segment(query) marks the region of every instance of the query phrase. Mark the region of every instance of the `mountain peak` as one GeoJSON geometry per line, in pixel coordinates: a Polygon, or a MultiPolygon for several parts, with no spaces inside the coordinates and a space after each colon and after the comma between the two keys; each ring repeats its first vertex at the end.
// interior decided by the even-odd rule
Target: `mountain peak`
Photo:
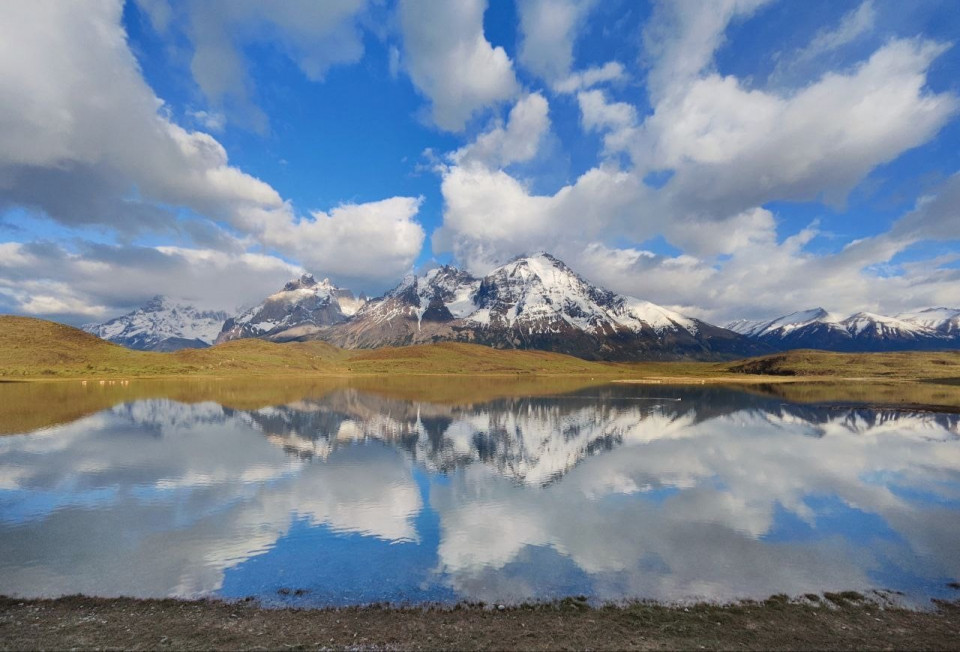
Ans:
{"type": "Polygon", "coordinates": [[[320,328],[341,322],[357,312],[362,305],[349,290],[335,287],[327,277],[318,283],[312,274],[304,273],[297,279],[287,282],[281,290],[269,296],[260,304],[225,322],[222,330],[216,341],[221,342],[248,337],[267,337],[273,339],[297,337],[316,332],[320,328]]]}
{"type": "Polygon", "coordinates": [[[309,289],[321,285],[330,286],[329,279],[324,278],[322,282],[318,283],[312,273],[304,273],[297,279],[292,280],[286,283],[284,287],[284,291],[292,291],[300,289],[309,289]]]}
{"type": "Polygon", "coordinates": [[[181,348],[199,348],[211,345],[228,316],[224,312],[203,311],[163,295],[156,295],[142,306],[124,315],[100,324],[87,324],[83,329],[102,338],[130,348],[142,350],[173,350],[181,348]]]}
{"type": "Polygon", "coordinates": [[[479,279],[464,271],[447,265],[429,270],[420,277],[408,277],[381,298],[367,304],[356,317],[324,334],[333,343],[347,347],[371,347],[441,341],[468,341],[501,348],[518,348],[557,351],[594,359],[632,359],[692,357],[720,357],[766,351],[739,336],[640,299],[621,295],[590,284],[555,256],[543,251],[513,259],[479,279]]]}
{"type": "Polygon", "coordinates": [[[145,312],[155,312],[163,309],[172,302],[165,296],[160,294],[155,295],[139,309],[145,312]]]}

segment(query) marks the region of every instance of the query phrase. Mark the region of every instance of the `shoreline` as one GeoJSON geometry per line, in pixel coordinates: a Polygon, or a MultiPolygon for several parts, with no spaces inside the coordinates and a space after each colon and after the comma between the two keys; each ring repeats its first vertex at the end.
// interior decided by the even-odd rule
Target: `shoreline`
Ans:
{"type": "Polygon", "coordinates": [[[680,649],[955,649],[960,636],[960,602],[934,602],[931,611],[912,610],[848,592],[790,599],[781,595],[762,601],[677,605],[646,602],[592,606],[581,598],[504,607],[472,604],[413,606],[373,606],[307,609],[291,607],[267,608],[251,601],[102,598],[71,596],[52,599],[20,599],[0,596],[0,649],[57,648],[282,649],[298,648],[349,649],[680,649]]]}

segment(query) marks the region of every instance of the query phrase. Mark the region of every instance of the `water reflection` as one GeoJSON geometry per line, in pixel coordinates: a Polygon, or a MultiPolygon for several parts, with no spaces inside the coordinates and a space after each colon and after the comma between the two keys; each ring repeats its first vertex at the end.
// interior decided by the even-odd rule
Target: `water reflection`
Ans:
{"type": "Polygon", "coordinates": [[[0,439],[0,592],[25,596],[76,593],[149,596],[256,595],[271,603],[334,604],[376,601],[469,600],[506,601],[584,594],[598,598],[725,599],[846,589],[890,588],[921,598],[950,595],[946,584],[960,575],[960,415],[797,405],[723,388],[618,386],[583,389],[575,393],[454,405],[403,400],[345,387],[269,407],[242,410],[211,402],[189,404],[167,399],[144,399],[121,404],[62,426],[0,439]]]}

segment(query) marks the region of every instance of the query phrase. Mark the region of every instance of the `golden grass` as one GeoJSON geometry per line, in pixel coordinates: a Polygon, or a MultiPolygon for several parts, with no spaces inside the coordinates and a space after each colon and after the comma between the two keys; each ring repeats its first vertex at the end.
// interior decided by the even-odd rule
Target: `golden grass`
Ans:
{"type": "Polygon", "coordinates": [[[243,378],[254,376],[316,377],[323,376],[408,375],[577,376],[612,379],[660,380],[664,382],[766,382],[790,380],[864,379],[890,381],[960,382],[960,352],[929,352],[846,354],[815,351],[796,351],[725,363],[668,362],[616,363],[592,362],[561,354],[538,351],[499,350],[472,344],[446,343],[347,351],[319,341],[281,344],[254,339],[239,340],[205,349],[163,353],[132,351],[62,324],[25,317],[0,316],[0,380],[76,378],[103,379],[159,377],[192,377],[243,378]]]}
{"type": "Polygon", "coordinates": [[[505,397],[562,393],[606,382],[719,383],[747,384],[753,391],[801,402],[843,401],[960,408],[960,352],[849,354],[797,351],[728,363],[654,362],[623,364],[590,362],[569,356],[537,351],[498,350],[471,344],[447,343],[349,352],[321,342],[279,344],[258,340],[240,340],[205,349],[166,353],[139,352],[120,347],[70,327],[36,319],[0,316],[0,434],[29,431],[82,417],[124,401],[148,398],[167,398],[187,402],[211,400],[236,409],[252,409],[322,396],[336,389],[351,387],[393,398],[438,403],[474,403],[505,397]],[[11,383],[7,380],[66,379],[63,383],[11,383]]]}
{"type": "Polygon", "coordinates": [[[568,393],[603,381],[581,376],[450,377],[437,375],[329,377],[289,377],[150,379],[132,379],[128,383],[73,380],[60,382],[0,382],[0,435],[28,432],[73,421],[121,403],[137,400],[164,398],[186,403],[213,401],[232,409],[251,410],[321,398],[334,391],[351,388],[393,399],[452,405],[468,405],[502,398],[538,396],[568,393]]]}
{"type": "Polygon", "coordinates": [[[807,350],[797,350],[725,364],[727,370],[737,373],[783,376],[826,377],[857,379],[906,380],[931,380],[960,379],[960,351],[873,353],[841,353],[807,350]]]}

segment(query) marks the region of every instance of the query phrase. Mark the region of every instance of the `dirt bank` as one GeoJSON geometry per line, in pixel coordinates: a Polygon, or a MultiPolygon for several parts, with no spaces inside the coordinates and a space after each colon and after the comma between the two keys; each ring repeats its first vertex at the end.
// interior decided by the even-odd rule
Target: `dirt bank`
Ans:
{"type": "Polygon", "coordinates": [[[71,597],[48,601],[0,599],[0,649],[72,648],[175,649],[279,649],[316,648],[383,649],[935,649],[957,649],[960,638],[960,603],[940,603],[936,611],[922,612],[891,608],[835,595],[809,602],[792,602],[776,597],[761,603],[680,607],[640,604],[594,608],[572,599],[548,605],[495,609],[473,606],[444,609],[366,607],[335,610],[262,609],[251,603],[195,602],[71,597]]]}

